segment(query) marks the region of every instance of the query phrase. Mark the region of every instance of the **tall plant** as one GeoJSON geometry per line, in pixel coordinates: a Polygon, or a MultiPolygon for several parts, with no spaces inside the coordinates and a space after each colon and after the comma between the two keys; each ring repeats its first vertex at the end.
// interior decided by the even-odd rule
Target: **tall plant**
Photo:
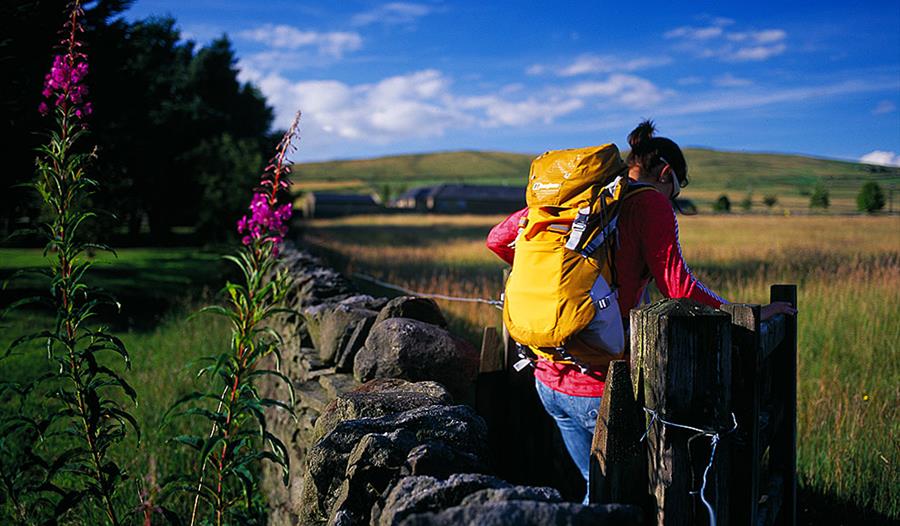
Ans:
{"type": "Polygon", "coordinates": [[[178,400],[171,409],[179,409],[178,415],[199,417],[210,422],[211,430],[207,436],[181,435],[173,440],[197,450],[199,475],[181,477],[175,487],[189,491],[195,497],[190,524],[197,523],[200,500],[207,503],[211,521],[218,526],[232,522],[246,523],[253,512],[258,486],[253,472],[264,459],[281,467],[286,485],[289,466],[287,450],[283,443],[268,430],[265,411],[272,407],[292,412],[293,388],[290,380],[279,371],[281,337],[266,323],[274,316],[288,310],[282,305],[290,283],[288,272],[277,267],[279,253],[291,214],[291,202],[279,203],[289,185],[290,168],[287,157],[293,149],[292,143],[299,127],[299,112],[276,148],[276,153],[265,170],[249,206],[250,213],[238,222],[237,229],[242,236],[242,244],[236,255],[224,256],[240,268],[244,283],[226,283],[224,290],[228,305],[207,307],[203,311],[225,316],[233,326],[229,350],[207,358],[211,364],[200,371],[200,375],[211,378],[208,390],[194,392],[178,400]],[[265,377],[274,377],[288,385],[290,403],[261,395],[256,381],[265,377]],[[275,370],[263,365],[266,358],[274,358],[275,370]]]}
{"type": "Polygon", "coordinates": [[[70,3],[59,54],[54,57],[52,68],[46,76],[39,111],[56,119],[46,143],[38,149],[36,180],[33,185],[43,200],[47,222],[41,228],[47,239],[45,254],[52,254],[50,268],[45,273],[50,279],[50,297],[24,300],[49,302],[56,310],[54,327],[16,339],[7,350],[7,355],[25,342],[43,341],[49,364],[48,370],[13,388],[20,398],[19,412],[5,417],[0,433],[10,441],[5,446],[21,455],[18,469],[3,472],[5,494],[14,502],[15,514],[22,523],[37,522],[48,515],[51,524],[81,504],[100,509],[110,525],[121,524],[121,512],[114,503],[116,493],[126,476],[122,468],[109,456],[110,448],[125,438],[130,426],[139,435],[137,423],[121,401],[128,398],[136,402],[136,393],[117,371],[110,367],[107,352],[119,357],[126,369],[130,367],[129,355],[122,341],[102,328],[88,325],[102,304],[117,305],[113,299],[88,285],[85,277],[92,264],[86,252],[111,248],[85,240],[83,226],[97,215],[86,206],[90,196],[97,188],[97,183],[86,175],[86,166],[95,153],[84,146],[88,117],[92,110],[85,81],[89,65],[80,40],[82,9],[79,0],[70,3]],[[45,396],[38,407],[25,401],[27,397],[45,396]]]}

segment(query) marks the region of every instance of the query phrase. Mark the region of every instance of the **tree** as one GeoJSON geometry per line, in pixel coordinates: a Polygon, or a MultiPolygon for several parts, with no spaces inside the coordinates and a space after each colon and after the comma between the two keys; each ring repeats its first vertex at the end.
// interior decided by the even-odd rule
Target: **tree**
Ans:
{"type": "Polygon", "coordinates": [[[726,194],[722,194],[713,204],[713,210],[716,212],[729,213],[731,209],[731,204],[729,199],[726,194]]]}
{"type": "Polygon", "coordinates": [[[778,201],[777,196],[773,194],[769,194],[769,195],[764,196],[763,201],[767,208],[771,210],[771,209],[778,201]]]}
{"type": "Polygon", "coordinates": [[[226,132],[218,137],[205,141],[190,153],[199,166],[198,181],[201,192],[197,201],[197,215],[196,228],[201,239],[212,241],[224,241],[241,215],[246,212],[246,203],[250,201],[252,184],[258,179],[263,160],[256,143],[250,139],[236,139],[226,132]]]}
{"type": "Polygon", "coordinates": [[[742,209],[747,212],[751,211],[753,203],[753,197],[752,192],[748,192],[744,199],[741,200],[740,205],[742,209]]]}
{"type": "MultiPolygon", "coordinates": [[[[10,232],[20,218],[30,217],[33,221],[37,214],[39,200],[30,198],[29,193],[18,186],[32,180],[34,174],[35,148],[46,141],[46,122],[37,111],[45,74],[50,69],[54,49],[60,39],[59,30],[66,16],[64,2],[45,0],[7,0],[0,4],[0,76],[3,80],[0,84],[0,134],[3,138],[0,152],[4,165],[0,173],[0,236],[10,232]]],[[[87,36],[110,33],[115,23],[109,21],[125,10],[131,2],[127,0],[98,0],[85,9],[84,24],[87,36]]],[[[97,76],[97,61],[104,51],[89,45],[87,49],[91,56],[91,70],[89,74],[90,99],[97,103],[92,80],[97,76]]]]}
{"type": "Polygon", "coordinates": [[[829,192],[820,181],[815,187],[810,198],[810,208],[818,208],[827,209],[830,205],[830,199],[829,192]]]}
{"type": "Polygon", "coordinates": [[[859,210],[871,214],[884,208],[885,203],[885,198],[884,193],[880,186],[875,181],[869,181],[862,186],[857,197],[857,205],[859,210]]]}
{"type": "MultiPolygon", "coordinates": [[[[263,96],[254,86],[237,81],[236,59],[229,40],[223,36],[197,51],[193,42],[183,41],[172,18],[152,18],[130,22],[115,17],[129,5],[128,0],[99,0],[86,13],[85,47],[92,58],[87,82],[94,109],[90,122],[93,143],[99,145],[100,155],[92,171],[105,190],[92,196],[94,207],[116,214],[97,227],[99,235],[127,231],[134,237],[147,222],[155,239],[164,240],[174,226],[193,226],[213,240],[230,231],[247,196],[242,195],[219,202],[210,198],[223,190],[223,186],[247,176],[223,173],[226,164],[245,172],[261,173],[266,155],[281,134],[269,135],[273,115],[263,96]],[[211,221],[211,214],[222,213],[218,221],[211,221]]],[[[63,14],[59,2],[36,0],[13,0],[0,6],[0,78],[13,79],[0,84],[0,107],[4,112],[0,130],[4,137],[4,169],[0,176],[0,236],[20,218],[36,219],[37,210],[25,192],[8,189],[32,178],[35,146],[44,138],[37,133],[43,128],[37,110],[43,78],[63,14]]]]}

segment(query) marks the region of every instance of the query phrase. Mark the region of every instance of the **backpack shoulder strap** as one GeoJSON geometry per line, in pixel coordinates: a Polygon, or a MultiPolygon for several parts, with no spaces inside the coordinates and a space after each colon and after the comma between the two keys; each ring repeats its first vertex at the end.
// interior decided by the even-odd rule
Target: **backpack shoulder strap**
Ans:
{"type": "Polygon", "coordinates": [[[640,193],[647,191],[658,191],[654,186],[648,183],[631,182],[628,186],[624,195],[621,200],[623,201],[640,193]]]}

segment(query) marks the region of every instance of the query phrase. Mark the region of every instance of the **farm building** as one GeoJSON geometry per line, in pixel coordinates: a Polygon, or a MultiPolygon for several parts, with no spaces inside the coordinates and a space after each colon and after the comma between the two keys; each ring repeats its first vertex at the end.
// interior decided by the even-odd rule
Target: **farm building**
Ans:
{"type": "Polygon", "coordinates": [[[403,194],[391,204],[396,208],[413,209],[421,212],[444,213],[498,214],[509,213],[525,207],[525,195],[524,188],[517,186],[505,186],[450,184],[443,184],[435,186],[415,188],[403,194]]]}
{"type": "Polygon", "coordinates": [[[345,194],[331,193],[311,192],[304,195],[298,204],[304,218],[312,218],[335,217],[348,215],[382,213],[384,208],[375,194],[345,194]]]}
{"type": "Polygon", "coordinates": [[[402,194],[391,202],[391,206],[394,208],[413,210],[421,212],[427,212],[426,200],[427,195],[432,191],[433,187],[419,187],[410,190],[402,194]]]}

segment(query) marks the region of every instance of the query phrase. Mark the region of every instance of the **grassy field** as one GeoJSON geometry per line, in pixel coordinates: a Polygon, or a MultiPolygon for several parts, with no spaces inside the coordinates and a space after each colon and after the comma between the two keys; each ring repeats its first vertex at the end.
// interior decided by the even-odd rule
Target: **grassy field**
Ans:
{"type": "MultiPolygon", "coordinates": [[[[163,414],[177,398],[200,386],[194,379],[198,358],[217,352],[215,348],[228,345],[229,328],[221,319],[206,315],[190,319],[185,318],[199,307],[214,301],[215,292],[224,284],[226,278],[235,279],[230,267],[217,254],[191,249],[128,249],[120,251],[118,260],[108,255],[99,256],[89,282],[114,293],[122,304],[122,314],[106,313],[100,321],[111,325],[115,334],[125,342],[133,360],[132,370],[124,375],[138,393],[138,404],[132,411],[142,428],[142,441],[138,444],[131,437],[115,449],[114,456],[131,474],[131,482],[120,496],[123,509],[132,509],[136,504],[137,487],[145,477],[154,473],[161,479],[179,472],[187,472],[193,460],[184,448],[165,443],[168,438],[190,431],[190,423],[187,419],[176,420],[172,426],[161,427],[163,414]]],[[[14,337],[52,326],[53,316],[41,310],[18,311],[0,323],[0,349],[4,349],[14,337]]],[[[0,362],[3,381],[14,381],[33,375],[49,365],[41,348],[31,347],[0,362]]],[[[0,280],[7,279],[15,269],[45,266],[40,250],[0,249],[0,280]]],[[[0,296],[0,305],[6,305],[14,298],[43,292],[44,285],[36,278],[13,280],[0,296]]],[[[99,517],[80,516],[74,524],[100,524],[105,522],[99,517]]],[[[0,411],[15,401],[0,399],[0,411]]],[[[6,522],[0,510],[0,524],[6,522]]],[[[116,369],[120,369],[119,362],[112,362],[116,369]]]]}
{"type": "MultiPolygon", "coordinates": [[[[798,463],[804,495],[799,512],[807,524],[826,524],[836,517],[831,513],[900,519],[900,308],[900,221],[899,217],[753,216],[700,216],[680,218],[683,250],[697,276],[732,301],[766,303],[771,283],[797,283],[799,287],[799,418],[798,463]]],[[[498,298],[503,263],[483,246],[487,231],[500,217],[455,216],[368,216],[314,221],[307,226],[306,237],[350,272],[364,273],[418,291],[470,297],[498,298]]],[[[499,324],[499,310],[484,305],[440,302],[443,309],[453,316],[453,328],[477,342],[482,326],[499,324]]]]}
{"type": "MultiPolygon", "coordinates": [[[[751,193],[754,211],[779,214],[808,212],[811,192],[817,183],[822,182],[829,189],[831,201],[830,213],[848,213],[857,211],[855,199],[861,185],[868,180],[879,182],[887,193],[890,186],[900,184],[900,169],[791,155],[727,152],[704,149],[686,149],[685,153],[689,166],[690,185],[682,195],[694,201],[703,210],[709,210],[713,202],[722,194],[728,195],[736,212],[740,201],[751,193]],[[775,195],[779,202],[769,210],[763,203],[765,195],[775,195]]],[[[532,155],[497,152],[463,151],[395,156],[370,159],[297,164],[294,168],[297,175],[294,191],[344,192],[349,193],[373,192],[394,196],[411,187],[444,183],[523,185],[527,176],[532,155]]],[[[900,208],[900,193],[896,197],[895,210],[900,208]]]]}

